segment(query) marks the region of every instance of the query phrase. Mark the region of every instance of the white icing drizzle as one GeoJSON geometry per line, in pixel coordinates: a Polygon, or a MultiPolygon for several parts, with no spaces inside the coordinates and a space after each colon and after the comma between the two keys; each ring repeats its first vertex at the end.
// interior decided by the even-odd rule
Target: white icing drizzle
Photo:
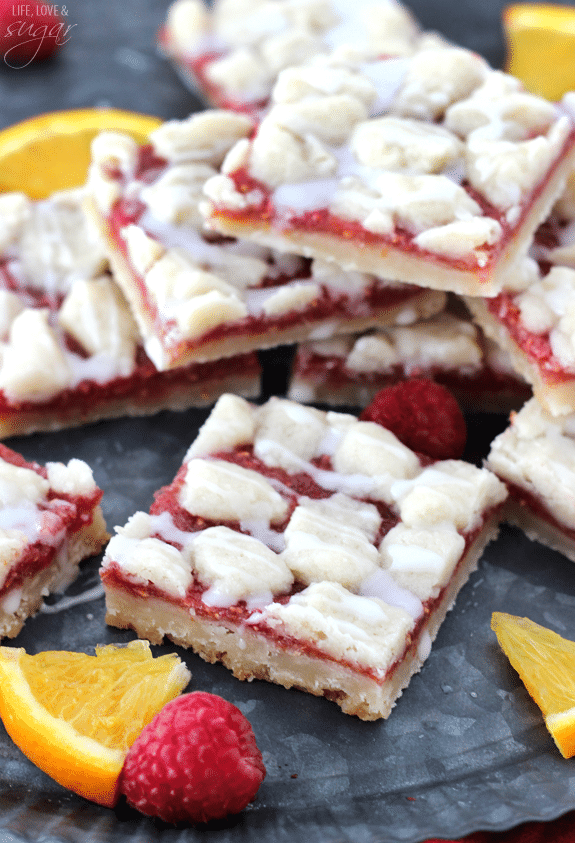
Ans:
{"type": "Polygon", "coordinates": [[[63,597],[57,603],[49,605],[43,603],[40,610],[43,614],[55,614],[77,605],[99,599],[104,596],[104,589],[102,583],[98,584],[76,595],[63,597]]]}
{"type": "Polygon", "coordinates": [[[359,594],[366,597],[378,598],[388,604],[404,609],[416,620],[423,615],[423,605],[417,596],[410,591],[398,585],[387,571],[378,569],[361,583],[359,594]]]}
{"type": "Polygon", "coordinates": [[[150,535],[157,534],[164,542],[172,544],[179,545],[183,548],[192,542],[195,536],[198,535],[198,531],[191,532],[181,530],[175,526],[173,517],[169,511],[164,511],[162,513],[150,516],[149,520],[150,526],[150,535]]]}
{"type": "MultiPolygon", "coordinates": [[[[262,520],[253,520],[247,521],[243,520],[239,522],[241,530],[248,533],[274,551],[279,552],[285,549],[285,541],[283,533],[278,532],[270,529],[269,522],[262,520]]],[[[282,484],[284,491],[287,491],[287,487],[282,484]]]]}

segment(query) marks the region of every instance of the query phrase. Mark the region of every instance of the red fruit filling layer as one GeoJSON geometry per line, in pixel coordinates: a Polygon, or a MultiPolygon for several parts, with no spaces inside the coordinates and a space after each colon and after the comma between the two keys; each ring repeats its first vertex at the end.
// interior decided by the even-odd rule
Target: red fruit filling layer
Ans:
{"type": "MultiPolygon", "coordinates": [[[[242,601],[230,607],[207,606],[201,599],[207,588],[196,577],[184,599],[179,599],[165,593],[154,585],[137,582],[124,574],[118,564],[112,560],[100,573],[105,586],[124,590],[142,599],[156,598],[182,607],[203,619],[239,629],[253,614],[242,601]]],[[[422,632],[431,613],[440,605],[446,589],[444,587],[435,598],[427,600],[423,605],[423,612],[408,635],[403,653],[385,672],[331,656],[312,644],[279,632],[262,621],[249,623],[246,628],[273,641],[278,648],[301,653],[307,656],[340,664],[354,672],[367,676],[381,684],[388,679],[410,651],[415,653],[422,632]]],[[[334,493],[323,488],[306,472],[291,474],[282,469],[267,466],[253,454],[252,445],[231,451],[212,454],[210,458],[226,460],[281,482],[285,488],[281,493],[290,503],[289,511],[283,523],[273,526],[279,533],[283,533],[300,496],[318,499],[329,497],[334,493]]],[[[150,511],[152,515],[169,512],[177,529],[187,532],[196,531],[223,524],[190,514],[179,504],[179,493],[185,481],[187,467],[184,463],[171,484],[158,491],[150,511]]],[[[376,506],[383,521],[374,542],[377,546],[389,530],[397,524],[399,519],[393,510],[384,503],[366,498],[369,503],[376,506]]],[[[465,549],[454,571],[453,577],[461,567],[470,547],[486,522],[495,513],[495,509],[484,514],[483,522],[473,531],[465,535],[465,549]]],[[[286,604],[292,595],[303,590],[306,584],[296,581],[288,592],[274,596],[274,602],[286,604]]],[[[331,460],[327,455],[311,461],[319,468],[327,470],[331,469],[331,460]]],[[[243,533],[238,522],[227,522],[225,526],[243,533]]],[[[157,533],[156,538],[167,541],[157,533]]],[[[176,542],[169,542],[180,549],[176,542]]]]}
{"type": "MultiPolygon", "coordinates": [[[[22,584],[26,580],[50,566],[65,537],[75,533],[92,523],[95,509],[101,500],[103,493],[100,489],[95,489],[91,495],[72,495],[49,490],[46,501],[38,503],[38,531],[45,536],[45,540],[40,539],[26,547],[19,560],[10,569],[0,590],[0,598],[22,584]]],[[[48,474],[45,468],[34,462],[28,462],[19,454],[0,443],[0,458],[18,467],[32,470],[46,479],[48,474]]],[[[18,529],[17,522],[13,528],[18,529]]]]}

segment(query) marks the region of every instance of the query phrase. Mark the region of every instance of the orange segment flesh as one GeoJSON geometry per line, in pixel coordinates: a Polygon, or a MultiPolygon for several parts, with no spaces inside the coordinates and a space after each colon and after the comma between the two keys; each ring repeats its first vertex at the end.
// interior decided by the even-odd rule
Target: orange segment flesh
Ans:
{"type": "Polygon", "coordinates": [[[559,100],[566,92],[575,89],[575,8],[541,3],[520,3],[505,7],[503,14],[503,26],[507,44],[507,59],[506,70],[521,80],[529,91],[555,101],[559,100]]]}
{"type": "Polygon", "coordinates": [[[140,143],[145,143],[150,131],[160,125],[161,120],[156,117],[122,110],[105,108],[90,108],[47,113],[39,115],[0,131],[0,192],[21,191],[34,199],[45,198],[54,192],[80,186],[85,183],[90,157],[90,145],[93,138],[103,130],[116,130],[129,134],[140,143]]]}
{"type": "Polygon", "coordinates": [[[94,802],[111,807],[117,802],[119,777],[127,751],[144,727],[167,702],[179,695],[189,682],[190,673],[175,654],[153,658],[148,642],[135,641],[124,647],[109,646],[96,648],[96,655],[59,651],[45,652],[32,656],[20,648],[0,647],[0,716],[10,737],[28,758],[61,785],[94,802]]]}
{"type": "Polygon", "coordinates": [[[491,627],[496,634],[500,645],[514,668],[518,672],[530,695],[542,711],[546,725],[564,758],[575,756],[575,641],[568,640],[528,619],[494,611],[492,616],[491,627]]]}

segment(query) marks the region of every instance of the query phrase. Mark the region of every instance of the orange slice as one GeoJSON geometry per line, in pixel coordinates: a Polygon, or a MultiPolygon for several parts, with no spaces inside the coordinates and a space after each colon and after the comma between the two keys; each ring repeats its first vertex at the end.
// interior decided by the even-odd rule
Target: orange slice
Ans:
{"type": "Polygon", "coordinates": [[[63,786],[86,798],[111,808],[118,799],[118,781],[127,751],[144,727],[167,702],[179,695],[189,682],[190,673],[175,654],[153,658],[148,642],[136,640],[124,647],[111,645],[96,648],[96,656],[66,651],[49,651],[30,656],[21,648],[0,647],[0,716],[10,737],[29,759],[63,786]]]}
{"type": "Polygon", "coordinates": [[[575,8],[541,3],[520,3],[506,7],[503,12],[503,27],[507,44],[507,71],[520,79],[528,90],[556,102],[567,92],[575,88],[575,8]]]}
{"type": "Polygon", "coordinates": [[[103,130],[115,130],[125,132],[141,143],[145,143],[149,133],[162,122],[159,118],[133,112],[104,108],[89,108],[48,113],[39,115],[0,131],[0,192],[21,191],[35,199],[45,198],[55,191],[81,186],[85,182],[90,158],[90,145],[93,138],[103,130]]]}
{"type": "Polygon", "coordinates": [[[491,626],[511,664],[519,674],[529,693],[542,711],[546,725],[564,758],[575,756],[575,641],[568,640],[528,619],[494,611],[491,626]]]}

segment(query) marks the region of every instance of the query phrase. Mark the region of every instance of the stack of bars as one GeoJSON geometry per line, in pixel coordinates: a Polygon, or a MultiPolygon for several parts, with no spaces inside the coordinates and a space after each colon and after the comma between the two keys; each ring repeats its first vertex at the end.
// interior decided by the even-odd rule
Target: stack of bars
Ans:
{"type": "Polygon", "coordinates": [[[155,128],[146,147],[115,131],[96,137],[86,186],[36,204],[19,195],[2,196],[0,211],[6,218],[0,273],[6,303],[0,385],[5,435],[120,415],[216,403],[172,484],[159,491],[150,513],[137,512],[109,543],[101,569],[109,622],[158,643],[166,637],[228,667],[241,679],[262,678],[333,699],[344,711],[368,720],[385,717],[426,657],[444,617],[504,518],[561,549],[575,538],[575,510],[562,494],[575,456],[575,417],[575,321],[569,323],[575,261],[575,98],[556,105],[526,92],[515,78],[493,69],[479,56],[420,29],[410,13],[392,0],[308,0],[216,0],[209,8],[199,0],[175,0],[159,38],[161,49],[207,102],[206,110],[155,128]],[[494,444],[487,467],[417,454],[380,425],[340,410],[345,406],[364,407],[382,386],[416,374],[448,384],[468,409],[500,412],[526,405],[494,444]],[[297,344],[288,394],[257,406],[259,350],[297,344]]]}

